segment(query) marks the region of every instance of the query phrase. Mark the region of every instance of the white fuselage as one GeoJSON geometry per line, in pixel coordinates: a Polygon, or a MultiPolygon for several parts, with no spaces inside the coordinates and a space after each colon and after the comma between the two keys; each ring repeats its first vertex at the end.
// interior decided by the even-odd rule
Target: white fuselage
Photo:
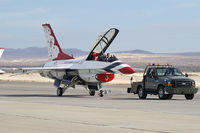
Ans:
{"type": "MultiPolygon", "coordinates": [[[[105,73],[103,74],[109,73],[103,69],[117,62],[122,62],[118,60],[113,62],[93,61],[95,60],[86,61],[85,59],[71,59],[69,60],[63,60],[51,61],[47,62],[44,66],[44,68],[53,67],[58,68],[62,68],[62,71],[61,69],[57,70],[58,69],[52,70],[42,70],[40,74],[45,77],[62,80],[64,75],[65,75],[67,70],[73,71],[71,73],[72,76],[78,76],[83,80],[86,82],[100,82],[96,79],[96,75],[98,74],[105,73]]],[[[121,72],[117,71],[118,67],[115,67],[117,68],[111,70],[115,73],[119,73],[121,72]]],[[[122,65],[127,65],[125,64],[124,64],[122,65]]]]}

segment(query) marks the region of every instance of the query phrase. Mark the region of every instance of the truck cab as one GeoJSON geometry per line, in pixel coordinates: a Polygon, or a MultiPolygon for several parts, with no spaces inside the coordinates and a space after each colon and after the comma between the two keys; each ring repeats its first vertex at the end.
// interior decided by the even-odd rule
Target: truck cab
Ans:
{"type": "Polygon", "coordinates": [[[139,98],[142,99],[146,99],[148,93],[149,94],[158,95],[159,99],[170,99],[172,98],[174,94],[183,95],[185,95],[185,98],[189,100],[194,98],[194,94],[197,93],[198,89],[195,86],[195,81],[189,78],[187,74],[185,75],[177,68],[174,67],[170,65],[159,65],[152,64],[154,65],[147,65],[143,74],[143,80],[140,82],[133,82],[133,76],[131,79],[131,88],[128,88],[127,92],[130,93],[138,94],[139,98]]]}

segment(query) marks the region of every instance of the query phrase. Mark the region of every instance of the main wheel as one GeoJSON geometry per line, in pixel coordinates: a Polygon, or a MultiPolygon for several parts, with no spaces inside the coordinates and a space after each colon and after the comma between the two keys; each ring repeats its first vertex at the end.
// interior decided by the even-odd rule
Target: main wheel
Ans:
{"type": "Polygon", "coordinates": [[[95,90],[89,90],[89,92],[90,96],[94,96],[95,94],[95,90]]]}
{"type": "Polygon", "coordinates": [[[194,94],[185,94],[185,98],[188,100],[192,100],[194,98],[194,94]]]}
{"type": "Polygon", "coordinates": [[[89,92],[90,96],[94,96],[95,95],[95,91],[98,90],[98,86],[96,85],[88,85],[89,92]]]}
{"type": "Polygon", "coordinates": [[[62,96],[63,94],[63,88],[59,87],[57,89],[57,96],[62,96]]]}
{"type": "Polygon", "coordinates": [[[158,89],[158,95],[159,99],[167,99],[168,98],[166,94],[164,94],[164,87],[163,86],[159,86],[158,89]]]}
{"type": "Polygon", "coordinates": [[[141,87],[143,86],[139,86],[138,89],[138,95],[139,99],[146,99],[147,95],[147,94],[143,88],[141,87]]]}

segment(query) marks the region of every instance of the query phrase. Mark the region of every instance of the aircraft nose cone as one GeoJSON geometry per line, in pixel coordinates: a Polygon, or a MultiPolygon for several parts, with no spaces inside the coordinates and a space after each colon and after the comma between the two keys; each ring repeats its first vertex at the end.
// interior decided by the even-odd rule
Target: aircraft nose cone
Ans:
{"type": "Polygon", "coordinates": [[[130,67],[124,67],[118,70],[120,71],[120,72],[124,74],[133,74],[135,71],[130,67]]]}

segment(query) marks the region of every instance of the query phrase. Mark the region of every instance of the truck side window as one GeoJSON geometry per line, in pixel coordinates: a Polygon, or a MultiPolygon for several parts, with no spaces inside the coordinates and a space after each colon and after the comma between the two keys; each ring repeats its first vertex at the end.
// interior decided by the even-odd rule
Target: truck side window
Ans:
{"type": "Polygon", "coordinates": [[[147,77],[151,78],[151,76],[152,68],[151,68],[149,69],[148,70],[146,76],[147,74],[147,77]]]}
{"type": "Polygon", "coordinates": [[[152,68],[149,70],[148,77],[151,78],[156,79],[157,75],[156,70],[152,68]]]}
{"type": "Polygon", "coordinates": [[[156,79],[157,77],[157,73],[156,69],[153,69],[151,76],[152,74],[152,78],[156,79]]]}

